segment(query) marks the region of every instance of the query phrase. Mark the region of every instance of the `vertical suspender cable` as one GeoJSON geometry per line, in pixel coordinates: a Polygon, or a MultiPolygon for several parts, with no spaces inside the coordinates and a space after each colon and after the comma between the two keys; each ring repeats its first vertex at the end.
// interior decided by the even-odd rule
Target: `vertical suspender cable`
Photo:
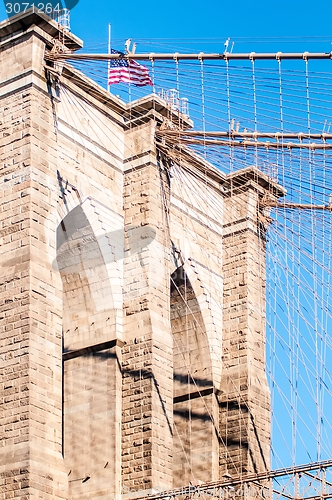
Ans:
{"type": "MultiPolygon", "coordinates": [[[[230,99],[230,90],[229,69],[229,62],[227,58],[225,58],[226,68],[226,81],[227,101],[227,110],[228,128],[229,134],[231,131],[231,120],[230,99]]],[[[230,170],[232,173],[234,166],[234,150],[232,145],[230,148],[229,158],[230,170]]]]}
{"type": "MultiPolygon", "coordinates": [[[[295,214],[291,211],[290,218],[291,230],[289,231],[290,251],[290,256],[286,264],[287,266],[287,301],[289,305],[291,300],[293,302],[292,313],[288,312],[289,346],[290,344],[290,381],[291,385],[290,392],[291,409],[292,417],[292,461],[294,466],[296,464],[297,420],[297,400],[296,391],[297,383],[296,360],[297,356],[295,339],[296,337],[296,330],[294,320],[290,317],[293,315],[295,298],[295,294],[299,284],[296,277],[297,275],[298,267],[296,264],[295,254],[294,227],[294,220],[295,214]],[[290,290],[295,291],[290,298],[290,290]]],[[[292,149],[289,147],[289,158],[288,169],[290,176],[291,184],[290,193],[293,197],[293,186],[292,182],[293,176],[293,166],[292,149]]],[[[287,241],[285,245],[289,245],[287,241]]]]}
{"type": "Polygon", "coordinates": [[[156,92],[155,83],[155,62],[153,57],[151,57],[151,71],[153,87],[153,94],[157,93],[156,92]]]}
{"type": "Polygon", "coordinates": [[[207,155],[206,150],[206,134],[205,136],[206,131],[206,127],[205,108],[205,97],[204,76],[204,65],[202,57],[200,60],[200,68],[201,86],[201,90],[202,110],[202,128],[204,135],[204,157],[206,158],[207,155]]]}
{"type": "Polygon", "coordinates": [[[176,73],[176,88],[178,95],[177,97],[179,97],[180,88],[179,87],[179,62],[177,57],[175,57],[176,73]]]}
{"type": "MultiPolygon", "coordinates": [[[[330,295],[324,292],[331,289],[331,257],[332,253],[331,240],[331,219],[324,214],[323,219],[323,234],[322,247],[323,251],[322,268],[322,278],[321,293],[326,295],[325,301],[322,332],[323,338],[323,348],[321,364],[321,374],[322,392],[320,402],[319,401],[322,414],[321,419],[322,432],[324,429],[324,408],[325,384],[327,355],[328,327],[330,306],[329,308],[330,295]],[[327,242],[325,236],[326,232],[327,234],[327,242]]],[[[326,152],[324,148],[323,153],[323,165],[324,191],[326,193],[329,187],[326,178],[326,152]]]]}
{"type": "MultiPolygon", "coordinates": [[[[290,292],[296,285],[294,278],[294,245],[291,245],[291,254],[289,254],[289,235],[292,242],[294,233],[292,217],[288,222],[288,215],[285,209],[283,215],[284,237],[284,257],[283,255],[285,270],[285,298],[287,307],[287,319],[288,343],[290,347],[289,358],[290,399],[291,409],[292,429],[291,433],[292,437],[291,453],[292,464],[296,465],[296,445],[297,427],[295,394],[294,367],[294,358],[295,354],[294,341],[294,321],[292,321],[291,314],[289,307],[291,303],[290,292]]],[[[278,63],[279,91],[279,114],[281,137],[281,173],[282,185],[287,186],[285,160],[285,154],[283,133],[284,133],[283,89],[281,60],[277,57],[278,63]]],[[[290,173],[290,179],[292,176],[292,151],[290,147],[288,151],[289,155],[289,159],[287,169],[290,173]]]]}
{"type": "MultiPolygon", "coordinates": [[[[111,54],[111,25],[109,22],[108,27],[108,54],[111,54]]],[[[107,78],[107,82],[109,82],[109,77],[111,65],[111,61],[109,58],[108,63],[108,69],[107,78]]],[[[109,93],[110,91],[110,85],[111,84],[107,83],[107,89],[109,93]]]]}
{"type": "MultiPolygon", "coordinates": [[[[316,246],[314,240],[316,233],[316,214],[312,211],[310,215],[311,221],[311,234],[312,258],[313,298],[314,323],[315,353],[315,357],[316,379],[315,383],[316,387],[316,401],[317,431],[317,460],[320,460],[321,452],[321,409],[319,405],[321,387],[321,383],[319,379],[319,367],[321,346],[321,342],[319,333],[318,316],[317,272],[317,261],[316,246]]],[[[305,77],[306,93],[307,115],[307,125],[309,138],[310,140],[311,126],[310,92],[309,87],[309,75],[308,60],[304,55],[305,65],[305,77]]],[[[313,153],[309,148],[308,152],[309,168],[309,186],[310,202],[312,205],[315,201],[315,187],[314,189],[315,175],[313,161],[313,153]]]]}
{"type": "MultiPolygon", "coordinates": [[[[257,132],[257,104],[256,85],[255,66],[255,62],[253,54],[250,56],[252,63],[252,75],[253,95],[254,116],[254,130],[256,134],[257,132]]],[[[256,144],[255,151],[255,166],[257,169],[258,165],[258,148],[256,144]]]]}
{"type": "Polygon", "coordinates": [[[311,126],[310,107],[310,101],[309,82],[309,75],[308,64],[308,60],[309,59],[305,58],[305,72],[306,90],[306,94],[307,114],[307,127],[309,136],[310,136],[311,130],[311,126]]]}
{"type": "Polygon", "coordinates": [[[278,59],[278,66],[279,86],[279,99],[280,119],[280,129],[282,137],[282,143],[283,143],[284,123],[283,104],[283,100],[282,81],[282,76],[281,61],[279,57],[278,59]]]}

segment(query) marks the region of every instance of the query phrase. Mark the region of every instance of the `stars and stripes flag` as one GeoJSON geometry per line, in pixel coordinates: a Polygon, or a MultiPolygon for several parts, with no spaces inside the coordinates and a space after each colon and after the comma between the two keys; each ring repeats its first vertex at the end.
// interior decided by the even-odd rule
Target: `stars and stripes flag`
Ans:
{"type": "Polygon", "coordinates": [[[124,58],[115,59],[111,59],[110,62],[108,74],[108,83],[109,85],[118,83],[122,82],[127,83],[131,83],[137,86],[153,85],[153,84],[149,75],[148,69],[144,66],[131,59],[125,59],[124,55],[123,53],[113,49],[111,49],[111,54],[121,54],[124,58]]]}

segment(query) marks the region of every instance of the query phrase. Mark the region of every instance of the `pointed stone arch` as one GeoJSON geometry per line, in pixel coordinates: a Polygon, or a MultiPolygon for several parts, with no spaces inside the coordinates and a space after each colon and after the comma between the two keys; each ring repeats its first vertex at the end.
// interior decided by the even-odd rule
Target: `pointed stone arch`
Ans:
{"type": "Polygon", "coordinates": [[[215,388],[219,390],[221,381],[222,371],[222,307],[223,285],[222,276],[214,274],[211,280],[211,272],[189,257],[181,262],[177,260],[178,268],[172,270],[173,274],[177,269],[182,268],[191,284],[201,313],[204,327],[204,331],[208,341],[209,356],[211,361],[212,381],[215,388]]]}
{"type": "Polygon", "coordinates": [[[117,253],[120,246],[113,242],[114,235],[119,237],[119,231],[110,231],[111,225],[107,219],[107,212],[100,217],[100,206],[90,198],[76,201],[72,196],[70,209],[61,220],[57,229],[57,267],[62,280],[63,326],[63,428],[65,464],[70,472],[69,481],[69,498],[90,498],[117,492],[120,474],[120,437],[117,431],[121,421],[121,372],[119,364],[120,357],[118,336],[121,301],[118,297],[123,273],[117,267],[122,265],[121,255],[117,253]]]}
{"type": "Polygon", "coordinates": [[[57,262],[63,285],[63,321],[64,347],[65,351],[82,348],[92,343],[99,343],[106,340],[110,333],[109,326],[104,325],[104,313],[108,310],[107,325],[115,324],[112,290],[100,244],[86,215],[81,205],[77,205],[61,222],[57,229],[57,262]]]}
{"type": "MultiPolygon", "coordinates": [[[[122,310],[122,301],[121,297],[123,282],[124,234],[124,217],[102,203],[94,197],[90,195],[86,196],[77,188],[65,183],[65,187],[61,189],[62,195],[58,200],[58,206],[55,216],[58,228],[63,224],[64,219],[72,218],[73,214],[78,215],[80,207],[86,218],[86,224],[89,224],[98,243],[99,249],[103,259],[103,264],[100,260],[101,267],[105,265],[109,280],[112,284],[112,298],[114,306],[117,312],[118,323],[121,324],[122,310]]],[[[57,262],[53,262],[53,267],[57,268],[57,262]]],[[[118,334],[122,332],[121,326],[118,334]]]]}
{"type": "Polygon", "coordinates": [[[197,480],[208,481],[216,478],[218,469],[218,427],[218,422],[216,409],[217,405],[213,376],[213,368],[205,322],[200,303],[205,304],[197,278],[190,265],[183,264],[174,271],[171,276],[171,297],[170,302],[171,326],[174,344],[173,359],[174,380],[173,393],[173,414],[174,418],[173,437],[173,484],[175,488],[182,484],[197,480]]]}

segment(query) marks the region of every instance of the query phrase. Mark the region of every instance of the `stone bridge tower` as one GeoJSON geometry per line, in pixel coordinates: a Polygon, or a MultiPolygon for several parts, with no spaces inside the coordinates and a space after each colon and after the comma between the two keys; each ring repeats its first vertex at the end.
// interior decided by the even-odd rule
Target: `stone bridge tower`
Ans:
{"type": "Polygon", "coordinates": [[[31,11],[0,24],[0,176],[1,198],[0,227],[1,306],[0,379],[1,407],[0,498],[59,500],[120,498],[123,494],[182,486],[192,481],[220,480],[226,472],[234,476],[269,469],[270,424],[269,395],[265,371],[265,225],[258,203],[267,194],[275,198],[283,194],[279,187],[253,167],[228,176],[188,150],[180,152],[157,140],[159,127],[191,127],[191,121],[169,108],[163,100],[151,95],[127,105],[70,66],[55,66],[49,60],[48,53],[60,37],[68,50],[76,50],[83,45],[72,33],[60,33],[56,23],[43,15],[31,11]]]}

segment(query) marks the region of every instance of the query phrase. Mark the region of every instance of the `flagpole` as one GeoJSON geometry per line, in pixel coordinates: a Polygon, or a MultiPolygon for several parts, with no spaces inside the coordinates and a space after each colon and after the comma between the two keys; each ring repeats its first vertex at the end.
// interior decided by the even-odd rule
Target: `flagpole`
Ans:
{"type": "MultiPolygon", "coordinates": [[[[108,27],[108,54],[111,54],[111,25],[109,22],[108,27]]],[[[107,89],[109,93],[110,91],[110,86],[108,82],[109,80],[109,76],[110,70],[111,60],[108,60],[108,64],[107,81],[107,89]]]]}

